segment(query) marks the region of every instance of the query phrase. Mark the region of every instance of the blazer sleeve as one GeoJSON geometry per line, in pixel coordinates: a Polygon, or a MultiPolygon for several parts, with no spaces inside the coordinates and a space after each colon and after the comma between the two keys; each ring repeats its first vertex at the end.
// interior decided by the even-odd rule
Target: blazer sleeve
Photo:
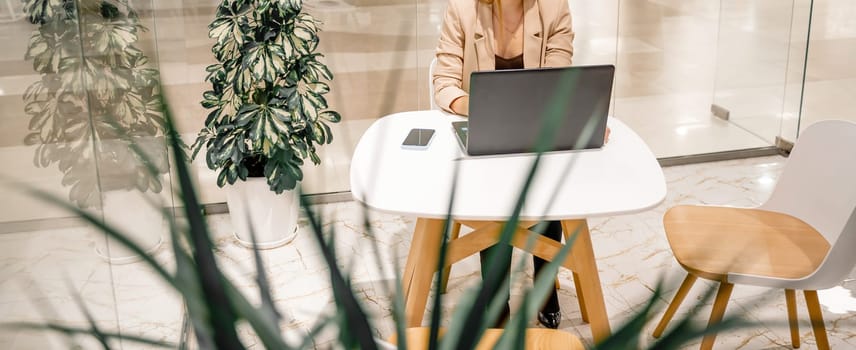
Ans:
{"type": "Polygon", "coordinates": [[[545,66],[552,67],[570,66],[572,64],[573,48],[573,42],[575,35],[572,29],[572,19],[567,0],[560,0],[558,1],[552,0],[558,10],[554,21],[550,25],[548,29],[548,33],[545,50],[545,66]]]}
{"type": "Polygon", "coordinates": [[[455,99],[468,94],[462,88],[465,35],[462,27],[461,16],[457,1],[452,0],[448,3],[444,18],[436,51],[436,57],[437,61],[432,74],[435,101],[437,105],[447,112],[453,113],[450,106],[455,99]]]}

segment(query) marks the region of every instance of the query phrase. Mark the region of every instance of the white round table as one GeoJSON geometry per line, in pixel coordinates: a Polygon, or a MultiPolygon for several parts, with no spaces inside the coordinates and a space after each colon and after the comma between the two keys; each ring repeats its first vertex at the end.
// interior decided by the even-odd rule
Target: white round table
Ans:
{"type": "MultiPolygon", "coordinates": [[[[484,157],[466,157],[455,138],[451,123],[464,118],[434,110],[399,113],[380,118],[364,133],[357,146],[351,163],[350,180],[352,196],[372,209],[418,218],[404,274],[407,322],[409,327],[420,326],[433,274],[437,270],[440,245],[445,236],[443,231],[444,221],[449,212],[455,221],[476,229],[465,236],[451,238],[445,267],[498,242],[501,226],[512,212],[526,178],[536,158],[533,154],[484,157]],[[437,130],[430,146],[424,150],[403,149],[401,143],[411,128],[427,128],[437,130]],[[449,205],[454,184],[454,201],[449,205]]],[[[665,198],[666,188],[663,173],[654,155],[638,135],[617,119],[610,118],[611,137],[602,149],[548,153],[543,155],[520,214],[521,222],[511,241],[512,245],[549,260],[557,254],[562,244],[526,230],[529,225],[546,220],[561,220],[566,239],[576,231],[576,240],[563,266],[572,269],[584,321],[590,321],[595,340],[604,339],[610,332],[602,292],[586,218],[639,212],[656,206],[665,198]],[[526,246],[529,238],[535,241],[534,246],[526,246]]]]}

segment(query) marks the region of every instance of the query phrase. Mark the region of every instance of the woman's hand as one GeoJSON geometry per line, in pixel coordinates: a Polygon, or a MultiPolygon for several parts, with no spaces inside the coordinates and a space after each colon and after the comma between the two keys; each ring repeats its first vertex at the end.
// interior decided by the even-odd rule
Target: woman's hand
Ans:
{"type": "Polygon", "coordinates": [[[610,128],[607,126],[605,130],[604,140],[604,144],[605,144],[609,141],[609,137],[611,132],[610,128]]]}
{"type": "Polygon", "coordinates": [[[450,106],[451,110],[457,114],[464,116],[468,116],[468,96],[464,95],[453,100],[450,106]]]}

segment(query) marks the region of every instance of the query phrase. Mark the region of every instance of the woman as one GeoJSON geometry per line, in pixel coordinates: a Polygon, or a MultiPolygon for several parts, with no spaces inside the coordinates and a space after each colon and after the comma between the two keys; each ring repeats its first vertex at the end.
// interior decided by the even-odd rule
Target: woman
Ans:
{"type": "MultiPolygon", "coordinates": [[[[446,111],[466,116],[468,112],[468,93],[470,72],[483,70],[570,66],[572,61],[574,33],[571,28],[571,18],[567,0],[450,0],[446,12],[436,53],[437,62],[433,74],[435,102],[446,111]]],[[[538,315],[538,321],[547,328],[558,328],[561,318],[557,295],[554,289],[538,315]]],[[[551,239],[560,240],[562,232],[560,222],[548,222],[543,234],[551,239]]],[[[536,277],[547,262],[539,258],[533,257],[536,277]]],[[[489,251],[483,251],[481,256],[483,263],[489,251]]]]}

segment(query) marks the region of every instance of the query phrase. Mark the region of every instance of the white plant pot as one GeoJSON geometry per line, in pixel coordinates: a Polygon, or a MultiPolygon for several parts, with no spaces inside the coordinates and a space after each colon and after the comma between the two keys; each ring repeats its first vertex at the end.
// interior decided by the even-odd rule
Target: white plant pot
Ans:
{"type": "MultiPolygon", "coordinates": [[[[163,233],[168,232],[168,224],[166,219],[163,215],[162,208],[154,207],[148,202],[150,198],[155,203],[159,203],[157,193],[143,192],[136,190],[110,190],[102,193],[102,212],[105,222],[133,241],[148,254],[154,253],[162,243],[163,233]]],[[[112,264],[124,264],[139,261],[141,257],[126,248],[119,242],[105,234],[99,232],[95,249],[98,255],[112,264]]]]}
{"type": "Polygon", "coordinates": [[[289,243],[297,236],[299,215],[299,194],[297,190],[285,191],[279,195],[272,191],[263,176],[258,178],[249,178],[245,181],[238,181],[227,188],[227,203],[236,239],[241,245],[252,248],[253,242],[251,231],[255,233],[256,248],[267,249],[278,247],[289,243]]]}

